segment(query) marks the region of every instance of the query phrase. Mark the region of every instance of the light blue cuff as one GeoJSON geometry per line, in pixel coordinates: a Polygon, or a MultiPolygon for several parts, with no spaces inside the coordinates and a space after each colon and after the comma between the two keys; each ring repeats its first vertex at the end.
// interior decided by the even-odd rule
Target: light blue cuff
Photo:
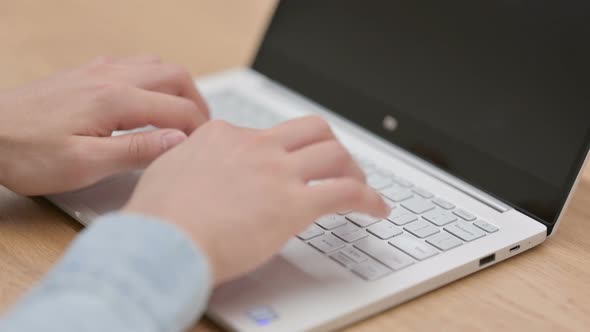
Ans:
{"type": "Polygon", "coordinates": [[[16,328],[15,331],[31,331],[40,329],[46,331],[180,331],[187,328],[203,313],[211,291],[211,273],[206,257],[194,244],[189,236],[174,226],[154,218],[127,214],[111,214],[98,219],[78,237],[60,262],[23,301],[6,316],[0,327],[16,328]]]}

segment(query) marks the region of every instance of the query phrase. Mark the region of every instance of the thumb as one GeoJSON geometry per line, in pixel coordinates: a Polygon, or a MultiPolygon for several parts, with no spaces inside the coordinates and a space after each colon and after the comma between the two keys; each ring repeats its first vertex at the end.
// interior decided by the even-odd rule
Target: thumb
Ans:
{"type": "Polygon", "coordinates": [[[158,129],[158,130],[138,132],[106,138],[109,148],[113,164],[120,171],[131,169],[143,168],[164,153],[187,139],[186,134],[179,130],[173,129],[158,129]]]}

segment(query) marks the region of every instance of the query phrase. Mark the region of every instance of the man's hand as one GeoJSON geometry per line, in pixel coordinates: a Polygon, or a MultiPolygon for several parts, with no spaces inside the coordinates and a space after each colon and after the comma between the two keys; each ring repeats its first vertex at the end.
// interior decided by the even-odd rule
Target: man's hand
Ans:
{"type": "Polygon", "coordinates": [[[350,209],[378,216],[386,216],[389,208],[378,193],[366,185],[364,174],[348,152],[336,139],[326,122],[317,117],[307,117],[288,122],[271,129],[261,131],[236,127],[222,121],[212,121],[195,131],[187,141],[157,160],[148,167],[123,211],[154,216],[175,224],[189,234],[210,259],[217,284],[236,277],[253,269],[267,260],[293,235],[302,231],[317,218],[324,215],[350,209]],[[309,181],[326,180],[312,185],[309,181]]]}
{"type": "Polygon", "coordinates": [[[167,150],[180,143],[208,118],[207,106],[197,91],[189,73],[176,65],[165,64],[152,55],[126,59],[113,59],[101,58],[79,69],[61,74],[24,88],[0,92],[0,184],[20,194],[35,195],[61,192],[80,188],[94,183],[105,177],[122,171],[144,167],[167,150]],[[161,129],[154,131],[111,137],[112,131],[139,128],[148,125],[153,125],[161,129]]]}

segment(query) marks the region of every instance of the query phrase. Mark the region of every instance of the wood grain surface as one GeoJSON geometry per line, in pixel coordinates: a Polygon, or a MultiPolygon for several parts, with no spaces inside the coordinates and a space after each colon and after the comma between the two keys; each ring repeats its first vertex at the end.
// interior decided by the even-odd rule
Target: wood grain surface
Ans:
{"type": "MultiPolygon", "coordinates": [[[[235,66],[246,65],[251,61],[275,4],[275,0],[254,0],[94,1],[64,0],[42,1],[21,0],[0,2],[0,88],[18,85],[85,62],[98,55],[159,54],[166,60],[183,64],[196,76],[235,66]]],[[[352,326],[345,331],[581,331],[590,327],[590,259],[590,172],[587,171],[575,194],[557,234],[544,244],[528,252],[352,326]]],[[[70,242],[83,227],[43,200],[21,197],[0,187],[0,312],[4,311],[13,303],[58,260],[70,242]]],[[[205,319],[195,326],[194,331],[220,331],[216,326],[205,319]]]]}

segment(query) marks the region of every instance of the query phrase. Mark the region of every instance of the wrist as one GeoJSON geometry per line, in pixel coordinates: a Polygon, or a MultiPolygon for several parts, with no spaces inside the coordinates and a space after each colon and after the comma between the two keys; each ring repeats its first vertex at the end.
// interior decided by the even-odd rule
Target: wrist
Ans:
{"type": "Polygon", "coordinates": [[[69,285],[68,280],[81,281],[87,280],[89,284],[103,290],[110,289],[109,296],[118,296],[115,307],[124,308],[130,314],[135,312],[150,313],[150,318],[165,330],[181,331],[200,314],[200,309],[205,308],[212,286],[212,282],[209,264],[206,257],[185,234],[160,219],[132,213],[115,213],[100,217],[76,239],[56,269],[53,275],[60,285],[69,285]],[[179,325],[172,328],[170,324],[179,325]]]}
{"type": "Polygon", "coordinates": [[[175,217],[173,213],[161,213],[161,211],[154,211],[147,208],[136,206],[131,202],[128,202],[125,206],[121,208],[120,212],[127,215],[144,216],[144,217],[157,220],[162,223],[168,224],[189,239],[192,243],[207,259],[209,265],[213,283],[218,285],[218,275],[217,266],[214,254],[216,250],[212,247],[215,241],[206,236],[207,232],[205,231],[198,231],[192,228],[190,223],[185,223],[178,221],[183,218],[175,217]]]}

